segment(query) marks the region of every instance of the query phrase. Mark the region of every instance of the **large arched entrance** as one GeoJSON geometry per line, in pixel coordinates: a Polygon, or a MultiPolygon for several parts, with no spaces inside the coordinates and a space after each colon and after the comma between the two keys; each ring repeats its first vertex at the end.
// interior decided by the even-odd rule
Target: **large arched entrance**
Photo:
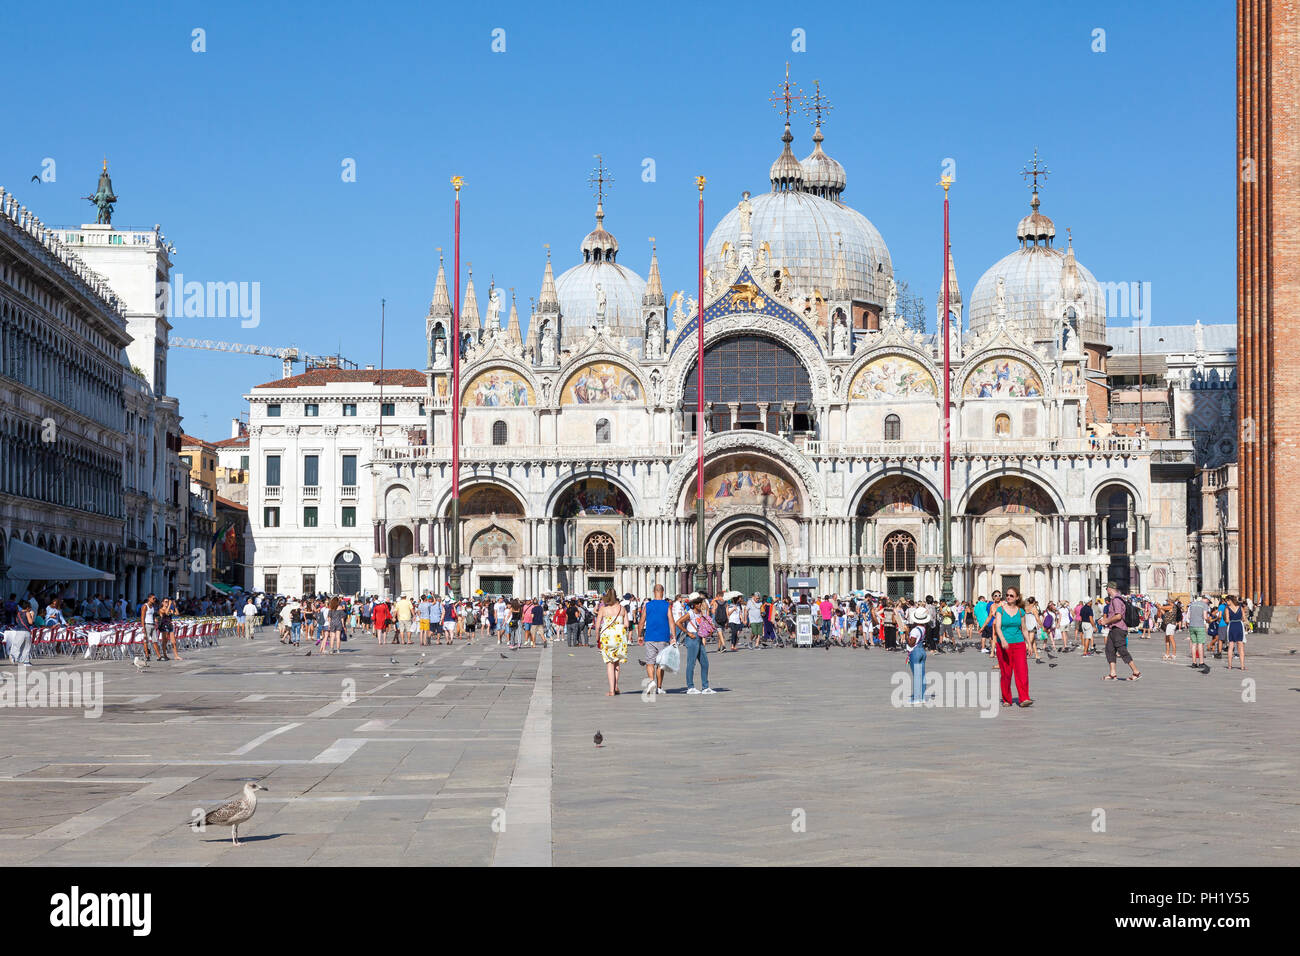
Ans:
{"type": "Polygon", "coordinates": [[[602,592],[612,587],[621,594],[626,588],[621,578],[619,559],[624,552],[623,531],[625,519],[633,517],[633,508],[626,492],[618,485],[602,476],[591,475],[573,480],[556,498],[552,513],[555,519],[552,557],[557,587],[567,592],[602,592]]]}
{"type": "Polygon", "coordinates": [[[343,595],[352,595],[359,594],[361,590],[361,560],[358,553],[349,549],[342,552],[335,557],[333,564],[333,577],[331,593],[343,595]]]}
{"type": "Polygon", "coordinates": [[[412,530],[404,524],[388,530],[387,553],[388,561],[387,572],[389,589],[394,597],[404,594],[412,596],[414,579],[412,569],[409,564],[404,564],[402,560],[414,553],[414,536],[412,530]]]}
{"type": "Polygon", "coordinates": [[[1054,579],[1051,560],[1056,554],[1057,545],[1053,522],[1058,509],[1052,496],[1037,482],[1017,474],[1002,474],[981,484],[972,491],[965,507],[964,528],[967,554],[971,556],[972,595],[1017,587],[1025,597],[1040,597],[1044,602],[1054,594],[1054,586],[1061,582],[1054,579]]]}
{"type": "MultiPolygon", "coordinates": [[[[775,339],[760,335],[746,334],[723,339],[708,346],[704,356],[704,399],[711,432],[733,429],[750,429],[785,435],[810,432],[813,428],[812,392],[807,370],[794,351],[775,339]]],[[[684,381],[681,410],[687,431],[692,431],[697,408],[698,366],[693,365],[684,381]]]]}
{"type": "Polygon", "coordinates": [[[896,598],[938,592],[940,569],[937,554],[939,550],[938,525],[939,507],[931,490],[917,478],[907,474],[891,474],[873,482],[863,490],[854,512],[856,525],[855,544],[862,567],[862,586],[871,591],[882,592],[896,598]]]}
{"type": "MultiPolygon", "coordinates": [[[[786,465],[768,456],[752,452],[737,452],[718,456],[706,463],[703,496],[707,545],[705,559],[710,591],[736,590],[748,595],[773,593],[793,570],[784,563],[785,542],[797,541],[804,508],[803,491],[786,465]]],[[[693,525],[697,512],[697,483],[690,479],[685,485],[681,508],[682,519],[693,525]]]]}
{"type": "MultiPolygon", "coordinates": [[[[478,482],[463,490],[460,500],[461,536],[462,554],[468,557],[469,567],[464,581],[466,590],[472,594],[480,590],[486,595],[520,595],[528,589],[519,571],[529,537],[524,504],[514,490],[503,485],[490,482],[478,482]]],[[[450,504],[448,500],[445,515],[450,519],[450,504]]]]}
{"type": "Polygon", "coordinates": [[[733,533],[726,538],[723,548],[722,558],[725,564],[726,577],[731,590],[735,590],[747,596],[757,593],[767,595],[772,593],[771,560],[771,542],[767,533],[757,528],[747,527],[733,533]]]}
{"type": "Polygon", "coordinates": [[[1136,519],[1134,498],[1128,488],[1120,484],[1108,484],[1099,489],[1096,498],[1096,509],[1100,531],[1101,545],[1108,557],[1107,578],[1116,582],[1123,594],[1139,589],[1141,585],[1133,561],[1133,554],[1137,551],[1138,523],[1136,519]]]}

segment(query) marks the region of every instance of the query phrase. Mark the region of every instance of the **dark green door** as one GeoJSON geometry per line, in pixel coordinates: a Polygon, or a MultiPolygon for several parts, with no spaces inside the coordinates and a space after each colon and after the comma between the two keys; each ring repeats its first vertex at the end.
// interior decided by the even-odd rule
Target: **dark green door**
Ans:
{"type": "Polygon", "coordinates": [[[913,596],[914,586],[914,578],[910,575],[904,576],[888,576],[887,581],[887,596],[894,601],[904,598],[911,600],[913,596]]]}
{"type": "Polygon", "coordinates": [[[484,575],[479,578],[479,588],[483,590],[485,595],[496,596],[513,596],[513,578],[509,576],[496,576],[484,575]]]}
{"type": "Polygon", "coordinates": [[[769,561],[768,557],[732,557],[730,564],[730,587],[748,597],[756,592],[762,595],[770,594],[769,561]]]}

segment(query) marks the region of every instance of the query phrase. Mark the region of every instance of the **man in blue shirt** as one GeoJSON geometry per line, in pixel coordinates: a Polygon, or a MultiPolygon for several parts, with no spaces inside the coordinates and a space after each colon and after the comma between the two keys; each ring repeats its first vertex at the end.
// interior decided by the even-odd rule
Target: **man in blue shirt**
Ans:
{"type": "Polygon", "coordinates": [[[431,619],[434,605],[431,595],[425,593],[417,607],[417,611],[419,623],[420,641],[420,646],[429,646],[431,632],[431,619]]]}
{"type": "Polygon", "coordinates": [[[430,623],[429,635],[441,646],[445,633],[444,620],[446,612],[446,607],[440,598],[430,601],[428,619],[430,623]]]}
{"type": "Polygon", "coordinates": [[[976,626],[980,630],[981,642],[980,653],[988,653],[988,644],[990,637],[987,627],[990,613],[990,604],[982,594],[973,608],[976,626]]]}
{"type": "Polygon", "coordinates": [[[657,664],[658,654],[671,644],[676,643],[673,624],[670,618],[670,602],[664,598],[665,590],[663,585],[657,583],[653,589],[653,599],[645,602],[638,620],[639,642],[645,646],[647,675],[654,686],[654,693],[662,695],[665,669],[657,664]]]}

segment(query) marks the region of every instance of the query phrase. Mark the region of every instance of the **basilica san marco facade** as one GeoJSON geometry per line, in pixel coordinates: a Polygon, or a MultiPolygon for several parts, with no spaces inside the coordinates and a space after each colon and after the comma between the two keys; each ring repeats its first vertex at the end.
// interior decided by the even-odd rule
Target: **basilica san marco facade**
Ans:
{"type": "MultiPolygon", "coordinates": [[[[784,594],[787,577],[816,577],[826,593],[865,589],[897,595],[939,594],[941,575],[943,341],[903,327],[888,247],[870,220],[843,202],[845,171],[824,149],[820,124],[809,157],[796,159],[788,121],[767,192],[744,195],[713,229],[705,249],[704,421],[696,420],[698,302],[682,292],[666,297],[654,252],[644,279],[623,262],[599,201],[595,228],[580,244],[581,261],[556,276],[549,253],[526,337],[513,301],[503,324],[501,293],[492,289],[482,318],[471,273],[456,331],[445,271],[440,267],[428,316],[425,421],[403,445],[388,438],[372,459],[374,565],[382,591],[441,590],[450,577],[451,533],[459,534],[464,591],[524,596],[552,592],[692,590],[696,560],[696,428],[704,428],[705,563],[712,589],[784,594]],[[451,528],[451,414],[461,416],[460,527],[451,528]],[[461,395],[452,395],[449,348],[461,347],[461,395]]],[[[1105,305],[1099,284],[1041,211],[1037,181],[1013,240],[1007,220],[1008,255],[985,271],[968,298],[968,323],[950,258],[952,441],[952,549],[955,593],[971,597],[1012,583],[1043,600],[1096,594],[1108,578],[1159,596],[1187,582],[1186,475],[1162,456],[1159,442],[1108,435],[1105,383],[1105,305]]]]}

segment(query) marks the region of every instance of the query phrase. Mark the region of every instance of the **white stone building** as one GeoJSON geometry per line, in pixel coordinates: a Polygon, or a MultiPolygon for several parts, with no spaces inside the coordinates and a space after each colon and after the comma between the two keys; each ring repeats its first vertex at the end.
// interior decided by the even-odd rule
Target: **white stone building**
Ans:
{"type": "MultiPolygon", "coordinates": [[[[384,445],[419,445],[426,423],[427,377],[415,370],[388,370],[382,373],[373,369],[319,368],[254,387],[246,397],[250,404],[247,454],[251,471],[247,501],[254,548],[253,588],[296,596],[321,592],[374,593],[384,588],[388,565],[371,561],[376,548],[371,463],[380,458],[384,445]]],[[[406,592],[434,585],[427,571],[421,581],[414,576],[414,564],[406,564],[392,580],[406,592]]],[[[415,554],[419,537],[413,537],[397,544],[415,554]]]]}

